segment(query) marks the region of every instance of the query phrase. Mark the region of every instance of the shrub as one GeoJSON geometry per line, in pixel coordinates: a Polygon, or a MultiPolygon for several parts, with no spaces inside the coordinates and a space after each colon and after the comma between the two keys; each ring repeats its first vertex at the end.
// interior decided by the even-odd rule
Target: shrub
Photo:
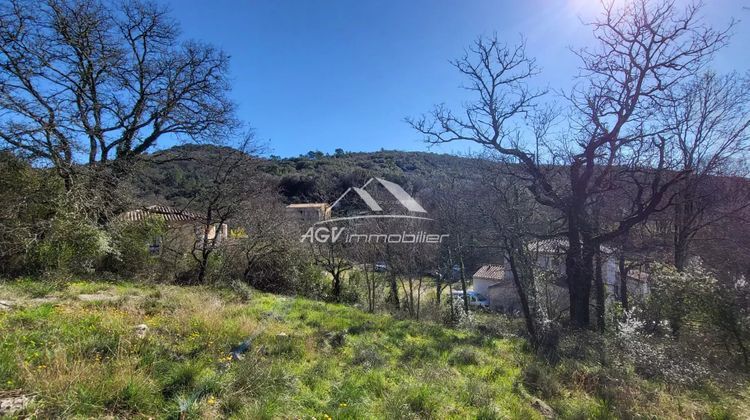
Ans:
{"type": "Polygon", "coordinates": [[[539,396],[544,399],[550,399],[559,395],[561,387],[552,369],[547,365],[540,362],[532,362],[525,367],[522,373],[522,380],[524,387],[534,394],[539,396]]]}
{"type": "Polygon", "coordinates": [[[151,275],[156,266],[156,259],[148,247],[166,233],[164,222],[156,218],[152,218],[138,223],[119,223],[114,226],[112,235],[115,252],[110,254],[105,268],[127,276],[151,275]]]}
{"type": "Polygon", "coordinates": [[[320,299],[325,296],[325,289],[327,286],[327,280],[325,276],[319,268],[311,262],[303,258],[301,262],[296,265],[295,270],[295,280],[294,289],[298,294],[315,299],[320,299]]]}
{"type": "Polygon", "coordinates": [[[417,362],[423,362],[435,359],[439,356],[437,351],[431,341],[424,339],[412,337],[408,337],[401,345],[402,349],[401,360],[408,362],[408,361],[417,362]]]}
{"type": "Polygon", "coordinates": [[[181,363],[173,365],[165,377],[162,384],[162,394],[168,398],[172,397],[182,391],[191,390],[199,377],[203,368],[202,364],[194,363],[181,363]]]}
{"type": "Polygon", "coordinates": [[[390,394],[385,403],[385,409],[388,414],[388,418],[398,419],[411,418],[431,418],[435,416],[441,404],[439,396],[434,393],[427,385],[414,385],[401,387],[390,394]]]}
{"type": "Polygon", "coordinates": [[[626,312],[625,319],[618,324],[617,341],[626,361],[633,365],[638,373],[648,378],[660,378],[672,383],[688,385],[697,383],[706,378],[709,372],[702,364],[690,359],[677,342],[672,342],[660,340],[645,332],[644,327],[646,323],[638,319],[632,312],[626,312]]]}
{"type": "Polygon", "coordinates": [[[16,280],[11,283],[12,287],[21,293],[33,298],[42,298],[63,289],[63,284],[57,281],[27,277],[23,277],[16,280]]]}
{"type": "Polygon", "coordinates": [[[31,258],[29,253],[45,235],[51,220],[58,208],[57,202],[63,191],[62,184],[57,176],[48,172],[35,169],[27,162],[5,151],[0,151],[0,195],[3,201],[0,207],[0,275],[13,276],[24,274],[35,274],[39,267],[36,261],[31,258]]]}
{"type": "Polygon", "coordinates": [[[373,368],[383,366],[387,360],[381,353],[381,351],[377,346],[373,345],[360,344],[354,347],[354,354],[352,363],[368,368],[373,368]]]}
{"type": "Polygon", "coordinates": [[[83,215],[73,209],[68,210],[61,204],[62,208],[51,221],[51,225],[43,240],[37,245],[33,253],[38,267],[45,272],[56,272],[78,274],[91,273],[108,253],[115,252],[110,236],[83,215]]]}
{"type": "Polygon", "coordinates": [[[481,356],[479,352],[473,348],[469,347],[461,347],[452,351],[448,358],[449,364],[454,365],[476,365],[480,363],[481,356]]]}

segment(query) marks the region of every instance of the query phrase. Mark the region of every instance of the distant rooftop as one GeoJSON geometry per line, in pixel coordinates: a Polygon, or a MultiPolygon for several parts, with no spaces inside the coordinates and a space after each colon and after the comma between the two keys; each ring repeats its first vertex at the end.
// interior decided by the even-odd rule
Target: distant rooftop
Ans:
{"type": "Polygon", "coordinates": [[[642,283],[648,283],[650,277],[648,273],[635,269],[630,269],[628,272],[628,280],[631,280],[636,281],[642,283]]]}
{"type": "Polygon", "coordinates": [[[295,204],[290,204],[286,207],[289,208],[319,208],[323,207],[324,208],[328,206],[328,204],[326,203],[293,203],[295,204]]]}
{"type": "Polygon", "coordinates": [[[166,206],[153,205],[139,209],[128,211],[118,216],[118,220],[131,221],[142,221],[152,217],[157,217],[168,222],[183,222],[200,220],[202,216],[188,210],[175,208],[166,206]]]}
{"type": "MultiPolygon", "coordinates": [[[[530,252],[538,252],[544,254],[564,254],[568,248],[568,240],[564,238],[554,238],[550,239],[546,239],[528,243],[527,247],[530,252]]],[[[610,247],[601,245],[600,249],[603,254],[611,254],[615,251],[610,247]]]]}
{"type": "Polygon", "coordinates": [[[503,265],[496,265],[488,264],[481,267],[474,273],[473,278],[479,278],[484,279],[495,280],[499,281],[504,279],[504,275],[505,271],[503,265]]]}

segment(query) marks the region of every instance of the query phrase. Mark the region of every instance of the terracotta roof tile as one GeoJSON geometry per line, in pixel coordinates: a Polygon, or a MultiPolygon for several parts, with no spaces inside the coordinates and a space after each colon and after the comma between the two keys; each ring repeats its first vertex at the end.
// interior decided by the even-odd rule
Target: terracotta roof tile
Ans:
{"type": "Polygon", "coordinates": [[[168,222],[180,222],[199,221],[202,217],[196,213],[187,210],[164,206],[155,205],[129,211],[122,214],[117,218],[126,221],[143,221],[150,217],[159,217],[168,222]]]}
{"type": "Polygon", "coordinates": [[[505,272],[503,265],[493,265],[484,265],[481,267],[474,273],[473,278],[478,278],[496,280],[503,280],[505,272]]]}

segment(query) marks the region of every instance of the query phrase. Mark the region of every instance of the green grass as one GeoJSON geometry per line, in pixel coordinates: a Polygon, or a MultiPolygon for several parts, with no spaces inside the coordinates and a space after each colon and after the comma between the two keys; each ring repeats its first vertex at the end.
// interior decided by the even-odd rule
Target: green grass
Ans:
{"type": "MultiPolygon", "coordinates": [[[[30,280],[0,285],[0,297],[17,299],[18,308],[0,314],[0,390],[20,389],[36,396],[27,413],[41,417],[114,417],[197,418],[397,418],[542,418],[531,402],[538,397],[548,402],[562,418],[611,418],[624,411],[617,401],[603,399],[601,394],[557,378],[572,373],[542,364],[524,350],[523,340],[488,338],[478,333],[366,313],[350,307],[255,292],[246,303],[227,291],[204,288],[80,282],[54,286],[32,285],[30,280]],[[229,357],[230,347],[252,336],[252,347],[241,361],[229,357]],[[116,301],[82,302],[75,295],[96,293],[120,296],[116,301]],[[137,339],[132,327],[144,323],[151,328],[146,339],[137,339]],[[60,300],[41,304],[31,299],[52,294],[60,300]]],[[[740,418],[729,403],[701,402],[687,394],[681,396],[656,386],[646,395],[637,395],[640,409],[660,417],[740,418]]]]}
{"type": "Polygon", "coordinates": [[[62,282],[44,281],[39,281],[32,278],[20,278],[4,285],[2,296],[22,296],[32,298],[43,298],[55,294],[60,291],[64,290],[65,286],[62,282]]]}

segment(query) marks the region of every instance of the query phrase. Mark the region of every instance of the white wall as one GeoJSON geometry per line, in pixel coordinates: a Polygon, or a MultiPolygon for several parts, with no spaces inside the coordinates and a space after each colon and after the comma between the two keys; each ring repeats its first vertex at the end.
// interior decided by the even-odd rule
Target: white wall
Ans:
{"type": "Polygon", "coordinates": [[[480,278],[473,278],[473,288],[475,292],[485,295],[483,296],[488,296],[488,290],[489,286],[499,282],[495,280],[484,279],[480,278]]]}
{"type": "MultiPolygon", "coordinates": [[[[563,276],[566,272],[566,267],[564,261],[564,255],[557,256],[557,265],[553,261],[554,257],[542,254],[538,256],[537,264],[540,267],[558,272],[563,276]]],[[[603,261],[602,270],[603,279],[605,284],[610,286],[617,284],[617,273],[618,271],[617,264],[614,257],[610,256],[603,261]]]]}

